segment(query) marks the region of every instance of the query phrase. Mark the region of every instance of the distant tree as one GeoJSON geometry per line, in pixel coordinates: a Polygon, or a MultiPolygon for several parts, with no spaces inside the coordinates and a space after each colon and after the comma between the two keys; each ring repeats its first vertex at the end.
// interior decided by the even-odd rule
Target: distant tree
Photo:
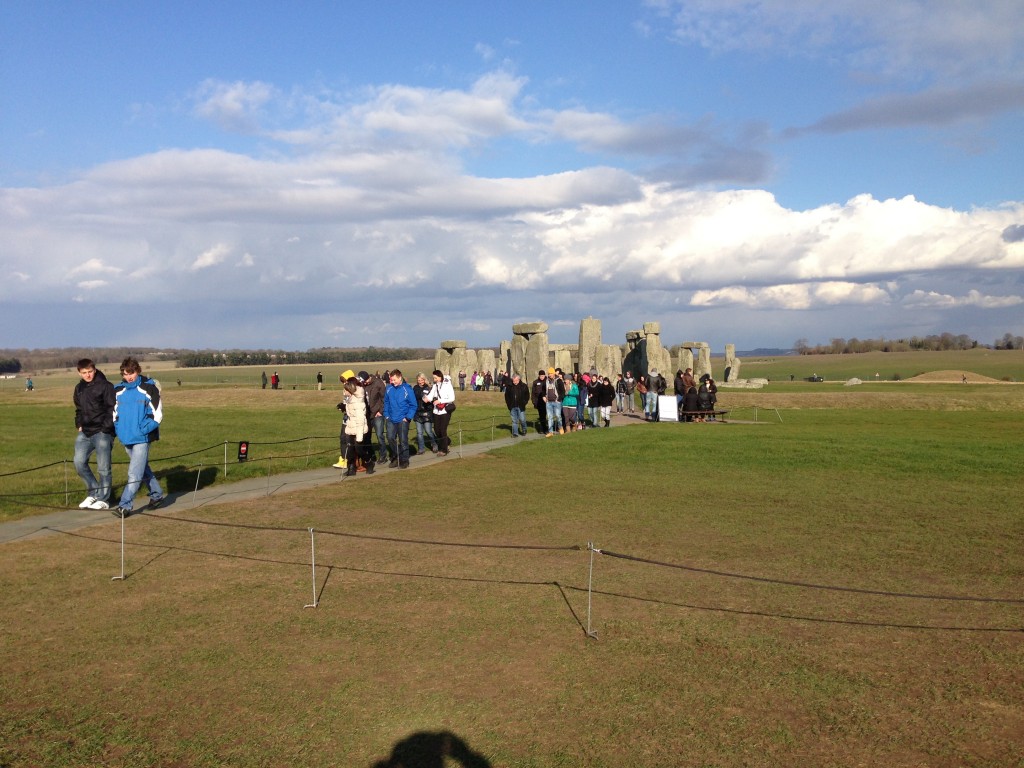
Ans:
{"type": "Polygon", "coordinates": [[[0,373],[19,373],[22,369],[21,362],[15,358],[7,358],[5,359],[0,359],[0,373]]]}

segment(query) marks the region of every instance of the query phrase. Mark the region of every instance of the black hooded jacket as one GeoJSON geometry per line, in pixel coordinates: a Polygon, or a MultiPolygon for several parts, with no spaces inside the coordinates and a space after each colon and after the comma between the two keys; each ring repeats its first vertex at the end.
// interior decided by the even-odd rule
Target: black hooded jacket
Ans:
{"type": "Polygon", "coordinates": [[[113,413],[115,402],[114,386],[108,381],[102,372],[97,369],[91,382],[79,381],[74,390],[73,397],[75,408],[75,424],[85,435],[90,437],[98,433],[114,434],[113,413]]]}

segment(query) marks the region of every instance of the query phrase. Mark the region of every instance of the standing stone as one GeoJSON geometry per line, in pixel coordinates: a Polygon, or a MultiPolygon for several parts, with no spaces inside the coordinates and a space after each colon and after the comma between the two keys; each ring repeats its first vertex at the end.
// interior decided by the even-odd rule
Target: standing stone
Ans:
{"type": "Polygon", "coordinates": [[[622,371],[623,367],[622,351],[620,346],[616,345],[600,345],[596,348],[595,355],[595,365],[600,375],[609,377],[613,384],[615,383],[617,374],[622,371]]]}
{"type": "Polygon", "coordinates": [[[451,367],[450,363],[451,359],[451,353],[443,348],[440,348],[435,351],[434,360],[434,370],[439,370],[446,374],[451,375],[451,367]]]}
{"type": "Polygon", "coordinates": [[[513,340],[513,353],[516,352],[516,339],[521,338],[525,341],[524,350],[523,367],[520,371],[524,379],[532,381],[539,369],[550,367],[548,341],[548,324],[543,322],[517,324],[513,326],[513,333],[517,335],[513,340]]]}
{"type": "Polygon", "coordinates": [[[631,371],[635,377],[640,375],[646,371],[646,366],[642,359],[641,343],[642,339],[642,332],[637,330],[626,332],[626,350],[623,357],[622,372],[631,371]]]}
{"type": "Polygon", "coordinates": [[[463,347],[453,349],[450,363],[451,369],[450,375],[455,379],[460,371],[465,371],[469,376],[474,369],[476,364],[476,351],[468,350],[463,346],[463,347]]]}
{"type": "Polygon", "coordinates": [[[671,373],[671,353],[663,347],[660,338],[660,322],[646,322],[643,326],[643,331],[645,338],[645,351],[647,367],[643,371],[648,374],[651,369],[658,369],[661,374],[669,378],[671,373]]]}
{"type": "Polygon", "coordinates": [[[453,362],[452,358],[457,350],[465,350],[466,346],[466,341],[462,340],[445,340],[440,343],[440,347],[435,353],[434,361],[435,369],[439,370],[449,375],[454,375],[458,370],[453,362]]]}
{"type": "Polygon", "coordinates": [[[510,342],[510,373],[519,373],[524,380],[527,372],[526,365],[527,336],[515,334],[510,342]]]}
{"type": "Polygon", "coordinates": [[[511,355],[511,343],[506,340],[501,340],[499,348],[499,356],[498,361],[499,373],[510,373],[512,364],[511,355]]]}
{"type": "Polygon", "coordinates": [[[679,347],[676,370],[681,370],[685,372],[688,368],[691,369],[694,367],[694,359],[692,350],[692,346],[688,344],[684,344],[679,347]]]}
{"type": "Polygon", "coordinates": [[[597,347],[601,345],[601,338],[602,334],[601,321],[589,316],[581,321],[580,325],[578,351],[578,363],[580,371],[589,371],[595,364],[597,347]]]}
{"type": "Polygon", "coordinates": [[[493,349],[488,348],[477,351],[477,355],[478,365],[477,370],[484,372],[490,371],[493,377],[496,367],[496,358],[493,349]]]}
{"type": "Polygon", "coordinates": [[[703,374],[712,375],[712,370],[710,352],[710,346],[706,343],[701,341],[701,345],[698,350],[698,356],[694,370],[694,376],[698,381],[703,374]]]}
{"type": "Polygon", "coordinates": [[[554,350],[553,355],[553,366],[556,368],[561,368],[563,372],[573,372],[572,350],[568,348],[563,348],[554,350]]]}
{"type": "Polygon", "coordinates": [[[725,371],[724,380],[727,382],[734,382],[738,380],[740,371],[741,361],[736,357],[735,348],[735,344],[726,344],[725,349],[725,371]]]}

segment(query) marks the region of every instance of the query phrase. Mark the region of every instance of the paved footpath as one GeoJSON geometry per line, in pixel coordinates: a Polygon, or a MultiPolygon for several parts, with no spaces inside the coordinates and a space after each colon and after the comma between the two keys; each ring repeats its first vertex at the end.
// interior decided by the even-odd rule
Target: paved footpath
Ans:
{"type": "MultiPolygon", "coordinates": [[[[366,477],[365,472],[346,478],[343,471],[332,467],[326,467],[265,477],[256,477],[234,482],[221,483],[192,492],[169,494],[160,509],[161,514],[183,512],[221,503],[259,498],[336,483],[357,481],[366,477]]],[[[91,525],[118,522],[109,510],[96,511],[73,508],[50,512],[0,524],[0,544],[80,529],[91,525]]],[[[439,457],[431,453],[411,458],[410,470],[427,467],[443,462],[478,455],[493,449],[542,438],[540,434],[532,432],[525,436],[514,439],[509,436],[486,442],[459,447],[453,446],[447,457],[439,457]]],[[[612,426],[643,422],[641,419],[626,415],[619,415],[612,418],[612,426]]],[[[374,478],[409,470],[389,469],[386,464],[378,464],[374,478]]],[[[145,507],[146,497],[141,493],[136,506],[141,511],[145,507]]]]}

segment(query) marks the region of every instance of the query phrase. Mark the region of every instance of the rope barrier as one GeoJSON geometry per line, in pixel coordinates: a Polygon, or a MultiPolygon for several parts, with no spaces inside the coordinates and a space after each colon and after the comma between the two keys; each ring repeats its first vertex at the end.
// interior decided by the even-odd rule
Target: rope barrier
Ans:
{"type": "Polygon", "coordinates": [[[914,593],[903,593],[843,586],[827,585],[743,574],[671,563],[603,550],[595,549],[596,553],[615,558],[710,575],[757,582],[811,589],[852,593],[889,597],[949,601],[982,602],[1006,604],[1024,604],[1024,599],[979,597],[973,596],[956,596],[914,593]]]}
{"type": "MultiPolygon", "coordinates": [[[[585,548],[578,545],[541,545],[474,543],[405,538],[316,529],[319,534],[358,539],[408,544],[471,548],[547,551],[579,551],[585,548]]],[[[309,532],[307,527],[275,526],[262,526],[253,524],[231,523],[220,521],[212,521],[156,514],[144,511],[135,514],[159,520],[252,530],[282,532],[309,532]]]]}

